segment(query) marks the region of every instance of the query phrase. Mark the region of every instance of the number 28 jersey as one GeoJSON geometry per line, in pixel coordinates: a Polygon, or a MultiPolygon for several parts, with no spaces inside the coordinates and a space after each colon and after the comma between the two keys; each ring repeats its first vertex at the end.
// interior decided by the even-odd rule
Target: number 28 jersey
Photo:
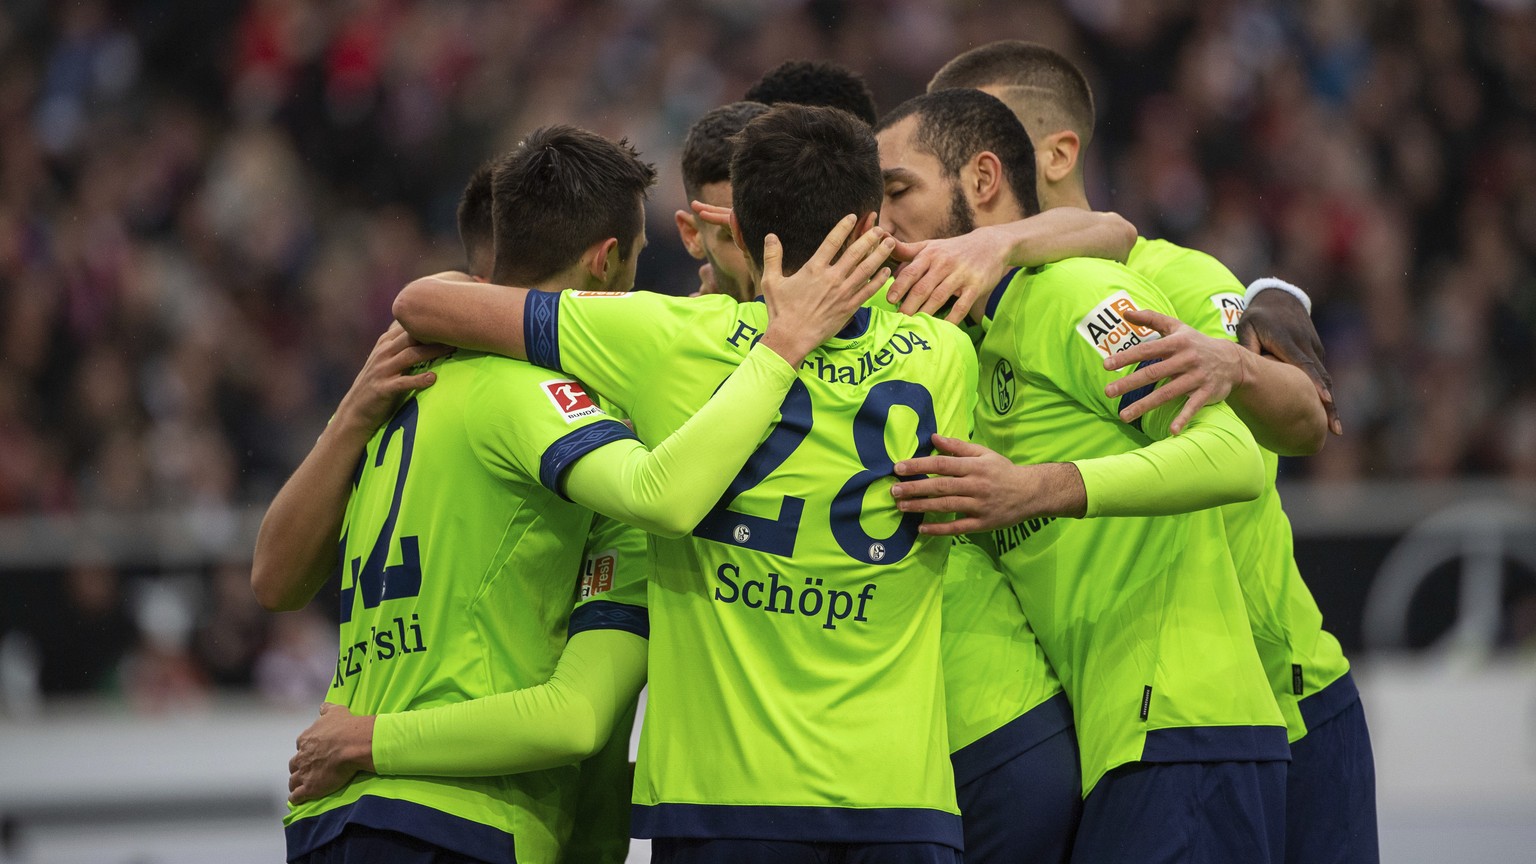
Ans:
{"type": "MultiPolygon", "coordinates": [[[[730,837],[837,842],[934,842],[961,845],[947,746],[939,642],[942,576],[949,540],[918,535],[919,517],[896,511],[889,494],[895,461],[931,450],[932,433],[966,436],[974,403],[975,354],[965,334],[945,322],[866,309],[804,362],[775,425],[691,538],[653,541],[649,695],[635,787],[634,833],[643,837],[730,837]]],[[[525,340],[530,360],[575,375],[626,410],[643,442],[658,443],[703,404],[767,328],[766,306],[717,297],[533,295],[525,309],[525,340]]]]}

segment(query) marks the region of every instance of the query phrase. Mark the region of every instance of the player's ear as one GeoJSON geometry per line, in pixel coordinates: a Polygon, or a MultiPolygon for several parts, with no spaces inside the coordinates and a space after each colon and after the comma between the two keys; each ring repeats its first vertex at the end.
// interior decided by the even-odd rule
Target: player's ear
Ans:
{"type": "Polygon", "coordinates": [[[585,266],[591,276],[602,284],[607,281],[610,270],[619,265],[618,246],[618,238],[610,237],[590,247],[588,252],[584,259],[585,266]]]}
{"type": "Polygon", "coordinates": [[[853,232],[850,236],[850,242],[862,236],[878,224],[879,216],[878,211],[871,211],[861,215],[857,221],[853,232]]]}
{"type": "Polygon", "coordinates": [[[742,232],[737,217],[733,211],[730,217],[730,224],[732,235],[733,243],[746,257],[750,262],[754,259],[744,241],[742,232]]]}
{"type": "Polygon", "coordinates": [[[996,154],[990,151],[983,151],[974,157],[962,170],[961,180],[965,192],[974,208],[987,209],[996,203],[1004,188],[1004,180],[1001,163],[996,154]]]}
{"type": "Polygon", "coordinates": [[[703,260],[706,256],[700,237],[700,230],[695,216],[687,210],[680,209],[675,212],[674,216],[679,235],[688,253],[697,260],[703,260]]]}
{"type": "Polygon", "coordinates": [[[1041,179],[1049,183],[1059,183],[1076,169],[1080,152],[1081,142],[1077,134],[1070,130],[1060,130],[1044,137],[1036,149],[1037,164],[1041,179]]]}

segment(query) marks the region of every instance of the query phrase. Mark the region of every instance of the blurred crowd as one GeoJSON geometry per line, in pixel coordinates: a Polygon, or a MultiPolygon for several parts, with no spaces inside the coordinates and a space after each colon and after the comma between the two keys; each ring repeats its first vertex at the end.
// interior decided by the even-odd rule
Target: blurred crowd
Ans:
{"type": "MultiPolygon", "coordinates": [[[[883,110],[920,91],[937,67],[964,48],[1003,37],[1046,42],[1081,62],[1096,91],[1100,122],[1089,162],[1090,199],[1129,217],[1143,232],[1215,253],[1242,279],[1281,275],[1311,292],[1346,432],[1316,457],[1286,463],[1289,475],[1333,479],[1536,478],[1536,58],[1536,5],[1526,0],[1095,0],[952,2],[925,0],[251,0],[10,0],[0,8],[0,515],[264,504],[307,450],[387,321],[393,293],[417,274],[461,266],[452,214],[464,179],[479,162],[544,122],[571,122],[634,142],[662,174],[649,205],[650,246],[641,261],[640,288],[682,294],[696,289],[696,266],[675,238],[670,214],[684,203],[677,161],[686,128],[710,107],[739,98],[760,73],[788,58],[832,59],[865,75],[883,110]]],[[[140,599],[120,638],[149,665],[110,664],[102,678],[199,692],[214,683],[270,679],[269,692],[310,694],[335,656],[332,635],[320,640],[320,671],[270,630],[308,625],[232,611],[251,606],[239,561],[198,575],[198,612],[165,640],[154,638],[154,600],[140,599]],[[198,643],[210,616],[233,616],[240,648],[198,643]]],[[[88,560],[54,583],[86,606],[121,614],[117,575],[88,560]]],[[[108,686],[101,681],[48,683],[44,690],[108,686]]]]}

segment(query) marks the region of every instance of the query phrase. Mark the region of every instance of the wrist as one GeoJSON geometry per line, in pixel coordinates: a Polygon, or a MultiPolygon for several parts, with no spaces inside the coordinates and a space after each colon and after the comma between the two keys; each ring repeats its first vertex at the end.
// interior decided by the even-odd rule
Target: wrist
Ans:
{"type": "Polygon", "coordinates": [[[372,423],[344,403],[338,410],[321,434],[322,438],[334,441],[339,445],[350,447],[365,446],[377,429],[377,424],[372,423]]]}
{"type": "Polygon", "coordinates": [[[359,715],[354,718],[355,725],[343,750],[343,762],[359,771],[376,773],[372,749],[375,715],[359,715]]]}
{"type": "Polygon", "coordinates": [[[811,351],[820,343],[808,344],[808,339],[796,332],[795,328],[777,324],[777,319],[770,322],[759,344],[778,355],[793,368],[798,369],[811,351]]]}
{"type": "Polygon", "coordinates": [[[1243,298],[1245,308],[1252,305],[1257,295],[1266,290],[1279,290],[1295,298],[1302,306],[1310,317],[1312,309],[1312,303],[1310,297],[1300,288],[1290,283],[1275,277],[1263,277],[1252,282],[1248,287],[1243,298]]]}
{"type": "Polygon", "coordinates": [[[1077,465],[1071,462],[1049,463],[1043,466],[1047,470],[1045,487],[1044,514],[1055,517],[1083,518],[1087,511],[1087,495],[1086,486],[1077,465]]]}

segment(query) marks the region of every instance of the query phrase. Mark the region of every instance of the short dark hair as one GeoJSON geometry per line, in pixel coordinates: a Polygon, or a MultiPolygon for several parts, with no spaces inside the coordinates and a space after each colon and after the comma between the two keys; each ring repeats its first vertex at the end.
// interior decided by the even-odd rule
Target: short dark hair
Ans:
{"type": "Polygon", "coordinates": [[[705,185],[729,180],[731,158],[734,151],[733,138],[752,120],[769,110],[768,106],[760,102],[742,101],[715,108],[696,121],[687,133],[682,152],[681,163],[685,191],[690,199],[697,198],[705,185]]]}
{"type": "Polygon", "coordinates": [[[548,279],[572,264],[586,248],[609,237],[617,238],[620,259],[627,260],[642,225],[642,203],[657,174],[653,166],[640,160],[637,152],[624,139],[616,143],[594,133],[568,125],[539,127],[497,163],[492,177],[495,238],[494,281],[530,285],[548,279]]]}
{"type": "Polygon", "coordinates": [[[766,73],[749,89],[743,98],[772,106],[782,104],[834,107],[847,111],[873,127],[878,115],[872,92],[861,76],[845,67],[832,63],[791,59],[766,73]]]}
{"type": "Polygon", "coordinates": [[[962,167],[979,153],[989,150],[999,158],[1004,177],[1026,216],[1040,212],[1036,186],[1036,166],[1033,145],[1021,122],[1003,102],[984,92],[972,89],[946,89],[932,92],[907,100],[882,119],[877,131],[883,131],[912,116],[918,119],[911,144],[918,149],[936,157],[949,179],[957,178],[962,167]]]}
{"type": "Polygon", "coordinates": [[[494,252],[492,175],[496,162],[488,159],[472,173],[462,193],[457,210],[457,221],[458,231],[471,275],[488,278],[494,252]]]}
{"type": "Polygon", "coordinates": [[[764,238],[769,232],[778,235],[783,249],[783,266],[786,273],[799,269],[808,261],[828,233],[843,216],[878,211],[884,193],[877,146],[870,126],[847,112],[834,108],[781,105],[754,119],[738,134],[731,169],[734,210],[741,229],[742,239],[754,260],[761,264],[764,238]]]}
{"type": "Polygon", "coordinates": [[[1016,40],[1005,40],[987,44],[963,53],[945,64],[928,85],[929,92],[952,88],[1000,87],[1006,89],[1005,102],[1018,113],[1020,120],[1038,136],[1066,128],[1076,132],[1085,148],[1092,138],[1095,121],[1095,108],[1091,89],[1082,71],[1062,54],[1043,45],[1016,40]]]}

